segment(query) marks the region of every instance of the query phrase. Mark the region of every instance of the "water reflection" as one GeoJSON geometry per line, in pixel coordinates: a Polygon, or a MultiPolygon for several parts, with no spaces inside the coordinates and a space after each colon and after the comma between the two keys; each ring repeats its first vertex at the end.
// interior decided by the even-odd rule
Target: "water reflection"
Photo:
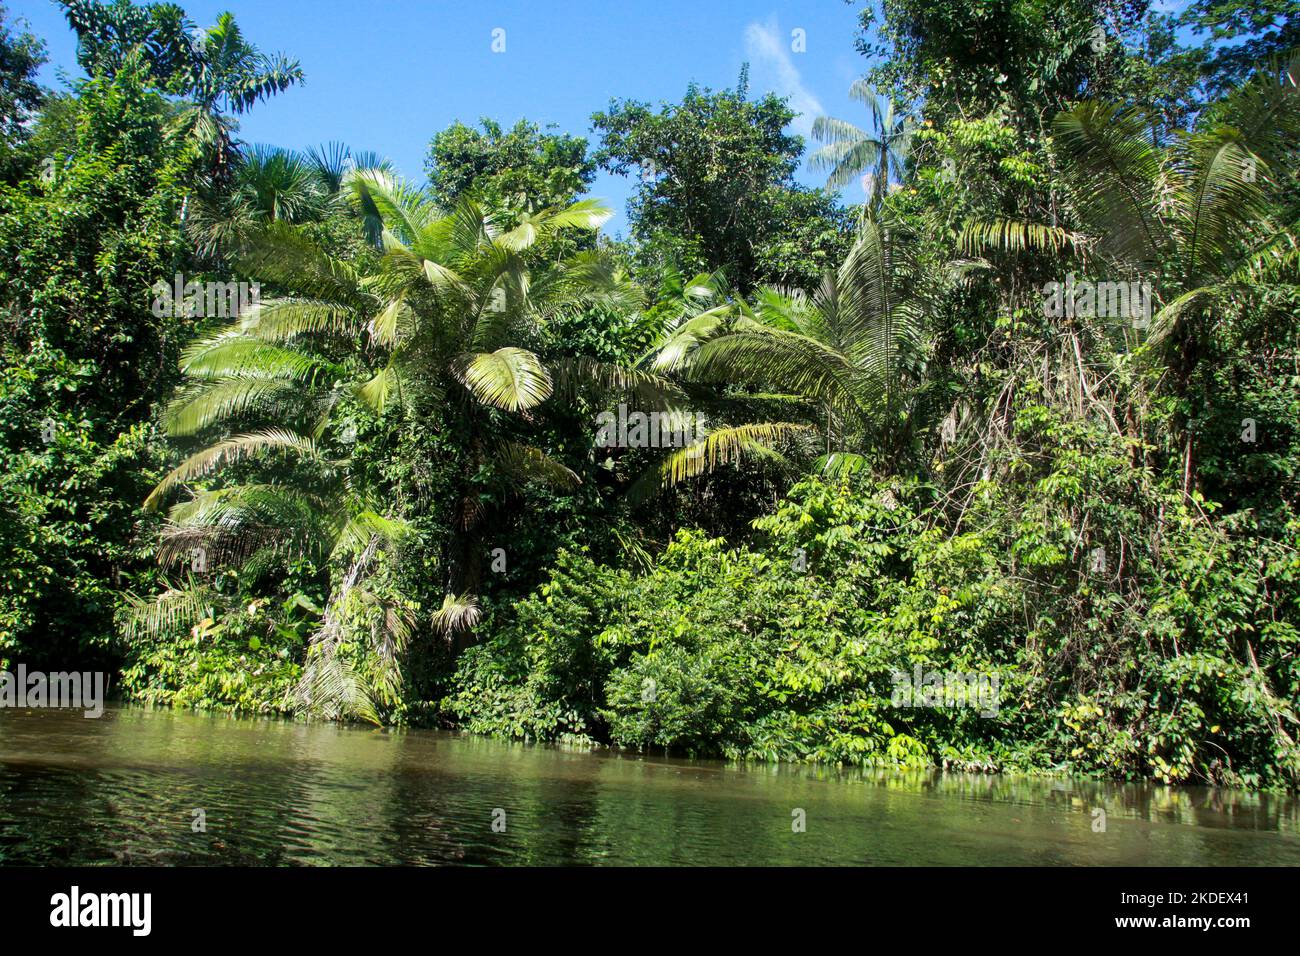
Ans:
{"type": "Polygon", "coordinates": [[[1201,865],[1300,864],[1300,806],[1288,796],[1095,781],[720,763],[514,744],[431,732],[395,732],[119,708],[94,721],[70,712],[0,711],[0,863],[15,864],[891,864],[1014,864],[1201,865]],[[791,832],[793,810],[806,813],[807,832],[791,832]],[[191,829],[196,807],[206,814],[206,833],[191,829]],[[1105,811],[1105,833],[1093,830],[1096,810],[1105,811]],[[494,833],[494,811],[506,826],[494,833]]]}

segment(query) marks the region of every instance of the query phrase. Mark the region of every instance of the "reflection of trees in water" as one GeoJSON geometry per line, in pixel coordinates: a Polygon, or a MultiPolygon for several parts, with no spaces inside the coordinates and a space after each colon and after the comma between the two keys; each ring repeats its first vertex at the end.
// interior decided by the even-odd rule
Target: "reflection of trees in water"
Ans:
{"type": "Polygon", "coordinates": [[[399,732],[127,710],[90,722],[74,714],[0,714],[0,863],[274,864],[746,864],[1243,863],[1294,862],[1298,801],[1285,795],[1057,778],[780,765],[741,765],[640,755],[603,749],[534,746],[430,732],[399,732]],[[207,832],[191,831],[193,808],[206,810],[207,832]],[[807,832],[792,832],[791,812],[806,813],[807,832]],[[493,809],[505,810],[506,832],[492,831],[493,809]],[[1091,827],[1094,808],[1105,809],[1107,828],[1091,827]]]}
{"type": "Polygon", "coordinates": [[[1238,828],[1300,833],[1300,802],[1293,795],[1202,787],[1177,787],[1147,782],[1128,783],[1071,777],[966,774],[931,771],[894,771],[886,769],[868,769],[856,774],[840,774],[893,790],[920,792],[927,790],[964,799],[981,799],[1020,804],[1045,804],[1053,806],[1105,807],[1108,814],[1148,821],[1215,828],[1238,828]]]}
{"type": "Polygon", "coordinates": [[[381,797],[373,788],[386,786],[385,759],[392,751],[357,744],[353,737],[359,732],[334,726],[310,726],[273,720],[232,720],[219,716],[180,715],[129,710],[119,712],[114,729],[114,756],[139,768],[134,811],[130,862],[153,862],[173,864],[276,865],[299,862],[361,863],[382,861],[378,834],[368,824],[381,797]],[[206,831],[194,832],[192,809],[205,810],[206,831]],[[155,859],[138,858],[150,850],[155,859]]]}
{"type": "Polygon", "coordinates": [[[53,768],[33,766],[23,762],[0,760],[0,865],[66,865],[65,861],[114,862],[110,852],[102,843],[104,833],[112,830],[113,820],[104,815],[100,789],[93,773],[61,767],[53,768]]]}
{"type": "Polygon", "coordinates": [[[602,836],[599,811],[603,793],[593,774],[593,761],[600,762],[590,747],[532,746],[467,736],[408,734],[396,772],[393,799],[386,809],[392,858],[403,863],[435,863],[557,865],[601,862],[607,848],[608,834],[602,836]],[[504,832],[493,831],[493,813],[498,809],[504,811],[504,832]]]}

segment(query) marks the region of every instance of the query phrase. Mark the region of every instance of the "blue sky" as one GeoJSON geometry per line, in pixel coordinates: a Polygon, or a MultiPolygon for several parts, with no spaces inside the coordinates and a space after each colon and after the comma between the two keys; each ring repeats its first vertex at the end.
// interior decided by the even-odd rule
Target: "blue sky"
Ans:
{"type": "MultiPolygon", "coordinates": [[[[336,140],[390,157],[405,175],[423,181],[423,160],[430,136],[458,119],[472,124],[485,115],[507,125],[522,117],[591,139],[589,115],[606,107],[611,97],[676,101],[691,80],[716,89],[734,85],[743,62],[751,63],[751,94],[771,91],[790,96],[792,106],[803,113],[792,129],[806,136],[813,117],[826,112],[865,126],[867,119],[860,105],[848,101],[847,90],[867,65],[853,47],[859,6],[836,0],[806,0],[777,4],[737,0],[657,0],[645,3],[616,0],[422,0],[179,0],[193,21],[207,27],[224,9],[233,12],[245,35],[267,52],[283,52],[300,60],[308,82],[258,106],[242,119],[242,139],[299,148],[336,140]],[[505,53],[492,52],[493,30],[505,30],[505,53]],[[804,30],[805,51],[794,51],[794,30],[804,30]]],[[[59,8],[49,0],[5,0],[12,16],[23,17],[47,43],[50,59],[41,77],[48,86],[78,75],[74,38],[59,8]]],[[[591,191],[617,211],[607,230],[617,234],[626,228],[623,210],[631,184],[602,173],[591,191]]],[[[845,200],[859,202],[862,188],[856,183],[846,189],[845,200]]],[[[800,180],[814,186],[822,179],[804,168],[800,180]]]]}

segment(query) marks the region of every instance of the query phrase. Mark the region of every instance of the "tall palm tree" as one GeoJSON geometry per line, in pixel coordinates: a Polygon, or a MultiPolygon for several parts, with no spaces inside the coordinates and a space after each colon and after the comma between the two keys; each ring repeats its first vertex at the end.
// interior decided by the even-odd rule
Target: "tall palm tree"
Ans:
{"type": "Polygon", "coordinates": [[[59,0],[72,29],[78,36],[78,60],[88,73],[112,75],[131,57],[143,58],[159,87],[189,102],[181,114],[181,122],[201,144],[208,158],[209,172],[218,180],[227,176],[235,124],[233,116],[247,111],[253,105],[304,81],[299,63],[280,54],[266,55],[245,39],[232,14],[221,13],[213,27],[198,29],[175,3],[154,3],[138,6],[128,0],[117,0],[108,4],[90,0],[59,0]]]}
{"type": "Polygon", "coordinates": [[[255,104],[304,81],[303,72],[297,61],[280,54],[266,55],[245,39],[231,13],[221,13],[214,26],[194,33],[192,66],[184,96],[192,102],[183,119],[210,157],[210,172],[218,181],[225,176],[234,132],[238,127],[232,116],[247,112],[255,104]]]}
{"type": "Polygon", "coordinates": [[[334,651],[342,635],[337,602],[365,589],[368,567],[400,539],[406,527],[354,470],[332,418],[344,407],[400,416],[413,428],[436,429],[456,457],[461,477],[449,488],[455,531],[444,547],[443,576],[447,596],[432,624],[458,640],[475,622],[484,545],[479,532],[495,496],[532,480],[565,487],[579,482],[575,474],[528,439],[538,408],[557,388],[567,390],[579,381],[620,388],[654,378],[578,358],[545,362],[533,347],[542,325],[560,310],[592,302],[627,307],[640,293],[596,252],[580,253],[553,264],[529,252],[566,229],[594,230],[609,213],[591,200],[511,218],[511,228],[499,228],[501,215],[466,198],[449,212],[383,170],[352,170],[343,181],[356,213],[377,225],[382,247],[372,264],[334,258],[292,223],[270,221],[243,260],[246,271],[291,293],[260,302],[227,328],[190,346],[182,361],[189,384],[167,412],[168,431],[179,438],[217,434],[218,440],[190,456],[161,481],[146,504],[156,508],[174,488],[204,479],[237,463],[282,459],[266,480],[199,490],[171,511],[161,557],[179,557],[202,545],[211,557],[244,560],[272,550],[297,549],[323,557],[340,569],[338,589],[311,649],[301,699],[329,713],[345,710],[338,697],[357,685],[334,651]]]}
{"type": "Polygon", "coordinates": [[[850,88],[849,97],[866,105],[872,114],[870,133],[849,122],[829,117],[818,117],[813,123],[812,134],[818,141],[827,144],[810,156],[811,169],[828,172],[827,189],[839,190],[856,176],[866,173],[869,179],[864,183],[870,204],[877,208],[888,192],[891,184],[903,180],[913,128],[912,120],[897,110],[892,100],[878,95],[865,80],[859,79],[850,88]]]}

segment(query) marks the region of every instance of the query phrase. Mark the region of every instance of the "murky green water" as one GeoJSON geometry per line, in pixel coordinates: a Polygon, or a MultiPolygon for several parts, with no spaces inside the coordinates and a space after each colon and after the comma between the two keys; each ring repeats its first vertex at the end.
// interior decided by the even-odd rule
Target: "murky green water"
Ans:
{"type": "Polygon", "coordinates": [[[754,767],[520,745],[441,733],[380,731],[118,708],[93,721],[71,711],[0,711],[0,864],[945,864],[1300,865],[1300,806],[1294,798],[1193,789],[946,774],[860,773],[801,767],[754,767]],[[1093,808],[1105,809],[1105,832],[1094,832],[1093,808]],[[792,812],[806,815],[806,832],[792,832],[792,812]],[[194,832],[194,809],[204,810],[207,832],[194,832]]]}

